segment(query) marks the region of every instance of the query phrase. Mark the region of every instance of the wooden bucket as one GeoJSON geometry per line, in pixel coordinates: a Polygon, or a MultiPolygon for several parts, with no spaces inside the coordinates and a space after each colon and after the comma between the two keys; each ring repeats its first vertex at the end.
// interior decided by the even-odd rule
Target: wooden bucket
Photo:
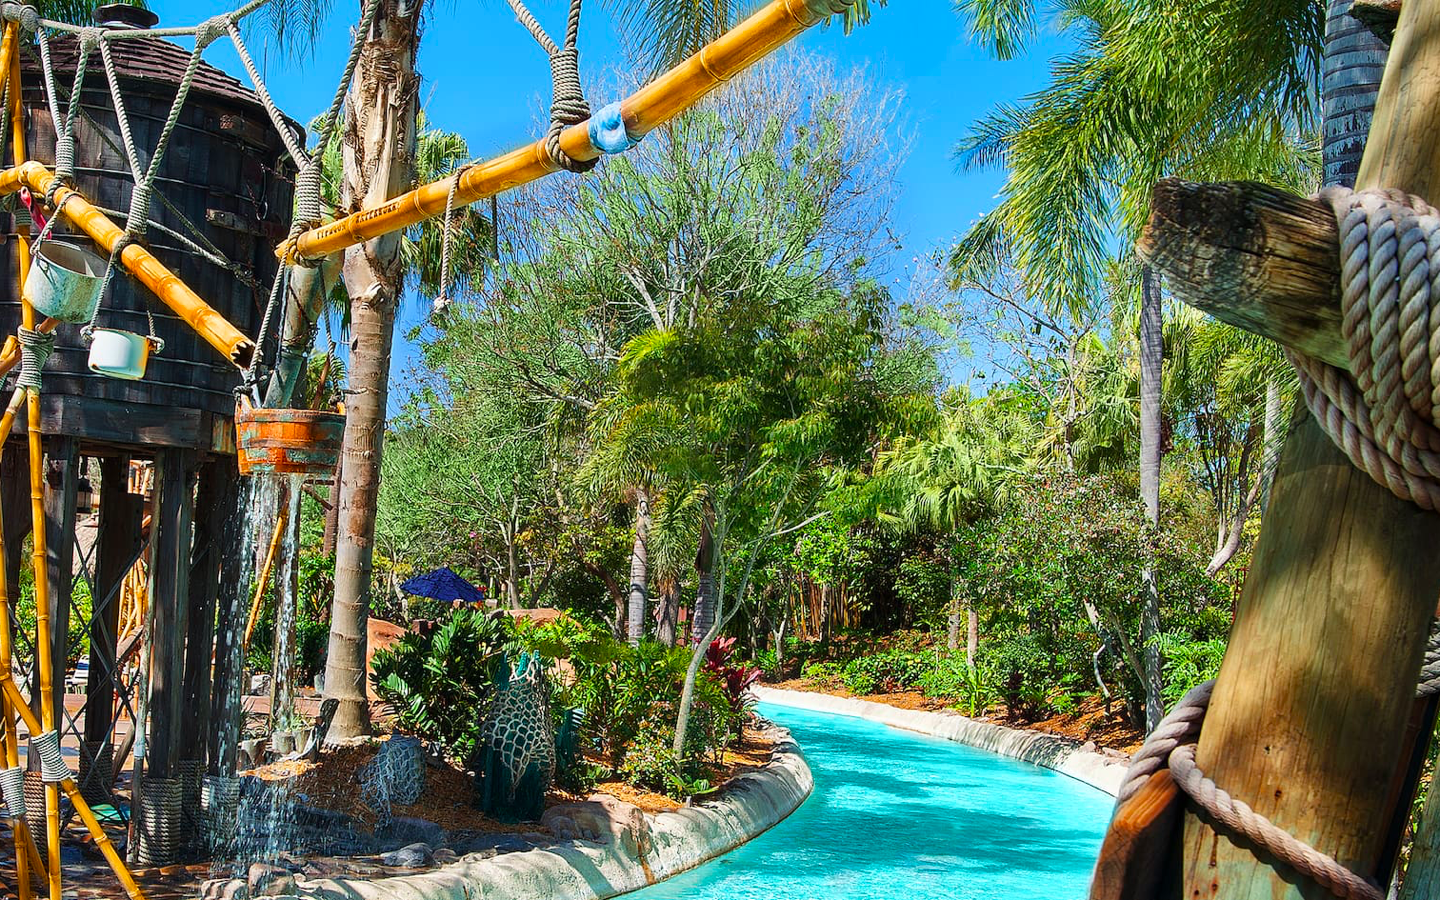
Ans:
{"type": "Polygon", "coordinates": [[[240,474],[296,474],[330,476],[335,470],[341,449],[344,427],[344,415],[326,410],[256,408],[243,403],[237,410],[235,419],[240,474]]]}

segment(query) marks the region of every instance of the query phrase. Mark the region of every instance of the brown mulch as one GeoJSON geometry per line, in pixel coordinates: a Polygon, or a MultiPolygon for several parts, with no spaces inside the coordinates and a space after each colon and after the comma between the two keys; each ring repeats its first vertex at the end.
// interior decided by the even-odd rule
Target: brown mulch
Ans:
{"type": "MultiPolygon", "coordinates": [[[[1119,703],[1112,704],[1111,712],[1106,714],[1103,701],[1098,695],[1086,699],[1074,713],[1059,714],[1033,722],[1002,710],[975,717],[979,720],[1016,728],[1061,736],[1082,742],[1093,741],[1099,746],[1132,753],[1144,743],[1144,733],[1127,722],[1119,703]]],[[[938,711],[955,709],[954,704],[913,691],[858,695],[842,688],[834,688],[802,678],[795,678],[769,685],[781,689],[812,692],[871,701],[909,710],[938,711]]]]}

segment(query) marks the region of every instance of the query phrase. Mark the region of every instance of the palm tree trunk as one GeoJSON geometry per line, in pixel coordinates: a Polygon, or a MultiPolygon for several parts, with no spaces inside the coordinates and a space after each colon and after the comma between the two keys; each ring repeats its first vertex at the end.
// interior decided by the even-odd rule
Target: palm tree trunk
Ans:
{"type": "Polygon", "coordinates": [[[962,611],[957,581],[952,578],[950,589],[950,593],[947,630],[947,650],[952,654],[958,647],[958,641],[962,611]]]}
{"type": "Polygon", "coordinates": [[[709,632],[715,620],[716,610],[714,583],[714,558],[715,554],[713,530],[713,512],[707,508],[702,517],[696,560],[697,586],[691,626],[692,640],[698,642],[709,632]]]}
{"type": "Polygon", "coordinates": [[[340,495],[343,467],[343,458],[337,461],[328,497],[329,506],[325,511],[324,527],[322,539],[322,553],[327,556],[334,555],[336,551],[339,523],[340,495]]]}
{"type": "MultiPolygon", "coordinates": [[[[325,679],[326,696],[340,702],[328,735],[340,740],[369,732],[366,680],[367,625],[372,575],[374,530],[395,317],[403,276],[399,234],[391,234],[347,251],[343,269],[344,284],[351,299],[350,369],[340,494],[335,586],[325,679]]],[[[383,2],[365,42],[346,108],[342,205],[349,209],[375,205],[413,186],[418,79],[415,67],[421,4],[383,2]]]]}
{"type": "Polygon", "coordinates": [[[638,645],[645,633],[645,622],[647,602],[648,562],[648,538],[651,521],[649,498],[646,492],[642,489],[637,491],[636,504],[635,536],[631,554],[627,620],[627,637],[631,645],[638,645]]]}
{"type": "Polygon", "coordinates": [[[1349,13],[1354,0],[1328,0],[1324,45],[1324,61],[1321,83],[1322,116],[1324,124],[1322,154],[1325,185],[1354,186],[1369,129],[1388,51],[1386,45],[1349,13]]]}
{"type": "Polygon", "coordinates": [[[678,617],[681,600],[681,584],[679,578],[664,579],[660,589],[660,602],[656,633],[657,640],[668,646],[674,646],[677,638],[678,617]]]}
{"type": "MultiPolygon", "coordinates": [[[[1142,266],[1142,290],[1139,327],[1140,361],[1140,468],[1139,475],[1140,493],[1147,521],[1152,529],[1158,528],[1161,451],[1161,381],[1163,357],[1163,326],[1162,293],[1158,276],[1147,266],[1142,266]]],[[[1156,640],[1160,631],[1160,603],[1156,566],[1153,557],[1147,560],[1142,576],[1141,636],[1143,645],[1146,729],[1153,730],[1163,716],[1161,660],[1156,640]]]]}

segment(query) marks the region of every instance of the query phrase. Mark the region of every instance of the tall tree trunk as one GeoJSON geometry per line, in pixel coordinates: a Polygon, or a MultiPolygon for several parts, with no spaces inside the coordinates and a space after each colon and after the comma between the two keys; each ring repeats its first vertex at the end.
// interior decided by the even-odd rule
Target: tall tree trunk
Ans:
{"type": "Polygon", "coordinates": [[[637,491],[636,503],[635,533],[630,563],[630,578],[627,617],[627,639],[632,646],[638,645],[645,633],[648,574],[648,541],[651,517],[648,493],[642,489],[637,491]]]}
{"type": "Polygon", "coordinates": [[[978,652],[979,628],[978,613],[973,604],[967,603],[965,607],[967,619],[966,664],[971,667],[975,665],[978,652]]]}
{"type": "Polygon", "coordinates": [[[678,577],[665,578],[660,587],[660,600],[656,631],[656,639],[668,646],[675,646],[678,630],[678,617],[681,601],[681,583],[678,577]]]}
{"type": "Polygon", "coordinates": [[[716,605],[714,575],[715,550],[714,541],[714,513],[708,507],[703,511],[695,565],[697,576],[696,597],[690,629],[693,642],[700,642],[710,630],[716,618],[716,605]]]}
{"type": "MultiPolygon", "coordinates": [[[[340,740],[369,732],[366,680],[367,623],[372,575],[374,530],[395,317],[404,275],[400,234],[390,234],[346,251],[342,274],[351,302],[350,370],[343,448],[334,600],[324,683],[327,697],[340,702],[328,734],[340,740]]],[[[421,4],[384,0],[363,46],[359,66],[346,105],[343,147],[344,179],[341,204],[348,210],[376,205],[413,186],[418,79],[415,67],[421,4]]]]}
{"type": "Polygon", "coordinates": [[[517,528],[506,528],[506,569],[505,592],[507,607],[515,611],[521,607],[519,584],[519,565],[517,539],[517,528]]]}
{"type": "MultiPolygon", "coordinates": [[[[1157,275],[1148,265],[1142,267],[1142,290],[1139,326],[1140,361],[1139,385],[1140,401],[1140,461],[1139,474],[1140,494],[1150,529],[1158,528],[1161,451],[1161,382],[1163,355],[1163,318],[1161,285],[1157,275]]],[[[1160,653],[1156,640],[1160,631],[1160,603],[1157,572],[1154,558],[1149,556],[1142,574],[1141,638],[1143,643],[1146,731],[1154,729],[1164,715],[1160,653]]]]}

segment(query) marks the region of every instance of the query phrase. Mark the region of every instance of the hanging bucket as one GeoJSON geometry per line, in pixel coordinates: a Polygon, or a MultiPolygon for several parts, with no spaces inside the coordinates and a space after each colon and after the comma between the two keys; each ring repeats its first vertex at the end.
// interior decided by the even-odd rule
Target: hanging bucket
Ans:
{"type": "Polygon", "coordinates": [[[333,473],[339,459],[344,429],[344,416],[337,412],[322,410],[256,408],[243,403],[236,413],[237,444],[240,473],[245,474],[299,474],[329,477],[333,473]]]}
{"type": "Polygon", "coordinates": [[[98,307],[107,264],[105,260],[90,251],[77,246],[45,240],[38,245],[24,285],[25,295],[39,315],[70,323],[83,323],[90,320],[98,307]]]}
{"type": "Polygon", "coordinates": [[[89,370],[114,378],[128,380],[139,380],[144,377],[149,355],[160,350],[149,337],[124,330],[105,328],[96,328],[91,331],[88,364],[89,370]]]}

